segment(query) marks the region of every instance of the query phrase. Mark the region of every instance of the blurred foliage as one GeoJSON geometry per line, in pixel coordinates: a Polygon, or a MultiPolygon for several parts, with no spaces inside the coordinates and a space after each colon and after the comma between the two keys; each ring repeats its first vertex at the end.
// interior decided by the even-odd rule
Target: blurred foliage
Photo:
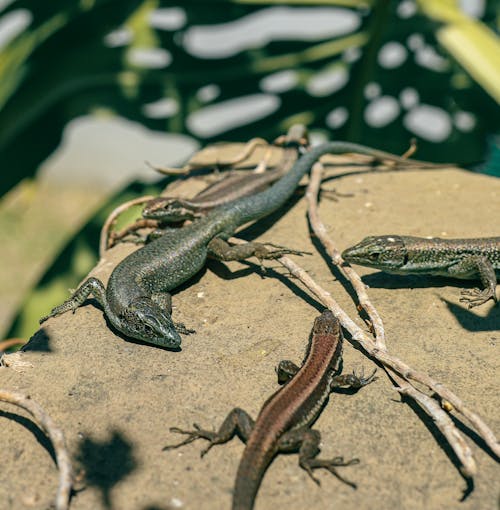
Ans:
{"type": "MultiPolygon", "coordinates": [[[[64,127],[71,119],[103,109],[156,130],[187,133],[205,143],[217,140],[245,140],[257,135],[271,140],[297,121],[308,125],[311,131],[332,138],[355,141],[397,153],[406,150],[410,137],[418,138],[418,159],[467,163],[482,161],[491,135],[499,132],[500,68],[498,64],[500,0],[489,0],[478,20],[463,14],[456,1],[408,0],[326,0],[296,1],[234,0],[169,2],[160,0],[53,0],[47,3],[33,0],[0,1],[0,23],[17,16],[25,20],[25,26],[0,48],[0,157],[4,170],[0,184],[0,196],[27,177],[34,176],[41,162],[58,147],[64,127]],[[274,107],[257,119],[240,118],[225,128],[205,130],[196,125],[200,113],[225,104],[231,109],[234,100],[256,96],[274,99],[274,107]],[[335,27],[335,37],[307,29],[290,34],[279,20],[289,15],[304,17],[315,8],[320,16],[334,15],[354,20],[351,30],[335,27]],[[432,129],[416,129],[411,121],[421,109],[434,112],[444,127],[444,135],[432,135],[432,129]],[[193,41],[208,40],[218,33],[228,37],[224,55],[205,54],[193,41]],[[389,117],[369,117],[381,104],[389,105],[389,117]],[[236,33],[249,43],[237,49],[231,34],[236,33]],[[396,55],[397,65],[385,56],[396,55]]],[[[65,290],[85,274],[93,256],[82,256],[86,264],[77,263],[79,254],[94,253],[100,227],[111,205],[105,206],[59,256],[42,281],[37,296],[57,274],[64,276],[52,287],[65,290]]],[[[112,198],[113,205],[123,201],[131,195],[127,191],[112,198]]],[[[15,321],[18,326],[25,320],[21,316],[15,321]]]]}

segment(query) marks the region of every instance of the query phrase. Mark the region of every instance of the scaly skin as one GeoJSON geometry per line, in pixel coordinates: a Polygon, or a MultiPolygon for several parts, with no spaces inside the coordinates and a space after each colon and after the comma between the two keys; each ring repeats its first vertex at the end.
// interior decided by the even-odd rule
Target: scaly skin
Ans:
{"type": "Polygon", "coordinates": [[[149,201],[144,208],[142,214],[143,218],[157,221],[161,223],[169,223],[200,218],[216,207],[233,201],[246,196],[252,195],[265,189],[283,175],[290,170],[302,151],[304,151],[308,144],[306,127],[297,123],[291,127],[286,135],[276,140],[274,144],[284,148],[284,155],[276,168],[263,172],[250,172],[234,171],[229,175],[206,188],[191,199],[185,199],[176,197],[160,196],[149,201]]]}
{"type": "Polygon", "coordinates": [[[70,310],[75,310],[92,293],[104,309],[105,314],[113,326],[127,336],[160,346],[177,349],[182,341],[179,332],[189,332],[181,324],[176,328],[170,313],[170,296],[168,292],[176,288],[198,272],[204,265],[208,254],[226,260],[235,260],[255,255],[259,258],[275,258],[294,251],[286,250],[267,251],[260,245],[253,246],[253,252],[248,246],[236,247],[222,251],[223,240],[231,236],[239,226],[251,221],[255,221],[270,214],[283,205],[293,193],[302,178],[323,154],[359,153],[383,160],[390,160],[406,164],[415,162],[363,146],[346,142],[334,141],[314,147],[297,161],[289,172],[265,191],[239,199],[214,209],[204,217],[181,229],[170,232],[131,254],[118,264],[111,275],[107,288],[97,279],[92,278],[83,283],[71,298],[61,305],[53,309],[49,315],[42,318],[40,322],[70,310]]]}
{"type": "Polygon", "coordinates": [[[201,438],[209,441],[209,446],[201,452],[203,456],[213,445],[226,443],[237,433],[247,443],[237,473],[232,506],[233,510],[251,510],[264,474],[274,457],[280,452],[288,452],[299,451],[299,465],[319,484],[313,473],[313,469],[326,469],[343,481],[354,487],[356,486],[342,478],[336,470],[337,467],[355,464],[358,460],[344,461],[342,457],[329,460],[317,459],[321,437],[319,432],[310,428],[323,409],[333,388],[343,386],[354,388],[359,388],[368,384],[374,380],[374,373],[367,378],[359,377],[354,374],[339,375],[342,354],[343,338],[339,322],[328,309],[327,310],[315,320],[305,359],[300,369],[290,361],[282,361],[278,367],[281,377],[285,375],[288,381],[265,402],[255,423],[246,412],[238,408],[232,410],[223,423],[218,432],[204,430],[195,425],[196,430],[190,431],[174,428],[170,431],[188,435],[187,439],[176,445],[166,446],[164,450],[176,448],[201,438]]]}
{"type": "Polygon", "coordinates": [[[378,269],[389,273],[402,274],[426,274],[450,277],[462,279],[480,279],[484,289],[463,290],[461,301],[468,304],[469,308],[481,305],[492,298],[497,303],[496,290],[497,280],[496,275],[500,275],[500,237],[461,239],[422,238],[409,236],[389,235],[367,237],[357,244],[347,249],[342,253],[342,257],[348,262],[378,269]]]}

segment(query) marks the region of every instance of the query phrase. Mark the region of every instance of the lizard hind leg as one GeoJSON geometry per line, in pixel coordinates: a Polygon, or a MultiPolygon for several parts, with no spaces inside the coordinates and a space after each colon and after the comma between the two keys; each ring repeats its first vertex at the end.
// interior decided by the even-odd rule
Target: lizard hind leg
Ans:
{"type": "Polygon", "coordinates": [[[314,482],[320,486],[320,480],[314,476],[313,471],[316,469],[325,469],[344,483],[356,489],[356,484],[346,479],[338,472],[336,468],[358,464],[360,460],[356,458],[346,461],[341,457],[336,457],[332,459],[317,459],[316,457],[320,452],[319,445],[321,441],[321,435],[319,431],[304,427],[298,429],[292,430],[286,433],[281,437],[279,445],[280,451],[289,452],[299,450],[299,464],[301,468],[305,470],[314,482]]]}
{"type": "Polygon", "coordinates": [[[71,310],[74,313],[78,307],[82,305],[91,293],[103,308],[105,304],[105,288],[101,281],[96,278],[92,277],[86,280],[73,294],[70,298],[58,306],[54,307],[48,315],[44,316],[39,320],[40,324],[50,318],[64,313],[71,310]]]}
{"type": "Polygon", "coordinates": [[[288,254],[297,255],[303,255],[308,253],[269,243],[248,242],[244,244],[232,246],[221,238],[217,237],[211,240],[208,245],[208,253],[210,257],[223,261],[243,260],[254,256],[260,261],[267,259],[276,259],[288,254]],[[268,247],[274,248],[269,249],[268,247]]]}
{"type": "Polygon", "coordinates": [[[218,431],[211,431],[203,429],[198,424],[193,424],[195,430],[184,430],[177,427],[171,427],[169,431],[181,434],[186,435],[186,439],[177,444],[164,446],[163,450],[171,450],[190,443],[198,439],[204,439],[209,441],[209,445],[201,451],[201,458],[215,445],[223,444],[229,441],[237,434],[245,443],[250,435],[254,426],[254,420],[243,410],[239,408],[234,408],[228,415],[220,427],[218,431]]]}

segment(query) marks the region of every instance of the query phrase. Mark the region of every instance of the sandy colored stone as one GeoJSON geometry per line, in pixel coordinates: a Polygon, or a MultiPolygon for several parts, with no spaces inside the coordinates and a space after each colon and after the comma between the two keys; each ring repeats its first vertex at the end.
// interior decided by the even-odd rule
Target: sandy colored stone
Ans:
{"type": "MultiPolygon", "coordinates": [[[[322,307],[275,263],[270,262],[264,278],[255,262],[222,264],[211,260],[205,269],[174,294],[174,318],[197,330],[196,334],[184,337],[181,351],[173,352],[125,339],[108,328],[102,312],[92,302],[72,313],[48,321],[32,340],[22,358],[33,365],[17,371],[12,368],[0,368],[1,387],[31,394],[63,429],[77,470],[86,470],[86,488],[73,497],[72,510],[109,509],[229,509],[234,478],[243,447],[237,438],[225,446],[214,447],[202,460],[198,454],[206,443],[199,441],[175,451],[162,452],[162,447],[180,439],[167,430],[171,426],[190,428],[194,421],[207,428],[217,428],[233,406],[242,407],[255,417],[263,402],[276,388],[274,368],[281,358],[300,362],[312,323],[322,307]]],[[[380,508],[469,510],[496,507],[500,486],[498,466],[472,431],[460,424],[479,466],[472,493],[461,503],[466,484],[431,420],[413,407],[402,402],[384,373],[379,370],[379,380],[354,395],[334,394],[314,427],[323,433],[322,457],[359,457],[360,465],[346,468],[341,472],[359,486],[353,491],[326,472],[318,474],[322,483],[318,488],[298,466],[297,455],[278,456],[266,474],[257,499],[256,509],[367,509],[380,508]]],[[[385,322],[389,350],[402,359],[447,385],[484,418],[493,430],[500,434],[497,346],[500,338],[500,309],[489,303],[470,312],[459,303],[460,281],[435,278],[397,277],[362,268],[373,301],[385,322]]],[[[321,215],[342,250],[370,234],[402,234],[426,236],[467,237],[499,235],[500,180],[455,169],[443,170],[353,174],[330,180],[323,185],[355,196],[321,203],[321,215]]],[[[58,475],[42,435],[18,409],[0,403],[0,500],[4,509],[46,508],[53,501],[58,475]]],[[[296,196],[292,206],[244,232],[244,236],[313,252],[297,261],[355,317],[355,305],[315,248],[308,232],[305,200],[296,196]]],[[[132,247],[123,244],[110,252],[93,273],[104,278],[132,247]]],[[[344,367],[371,370],[374,364],[346,341],[344,367]]]]}

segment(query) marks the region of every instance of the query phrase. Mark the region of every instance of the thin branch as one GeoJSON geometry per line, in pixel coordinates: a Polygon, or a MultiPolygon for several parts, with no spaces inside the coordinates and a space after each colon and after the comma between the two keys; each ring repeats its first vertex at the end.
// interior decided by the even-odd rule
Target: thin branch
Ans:
{"type": "Polygon", "coordinates": [[[184,167],[180,168],[166,167],[156,166],[146,161],[146,163],[149,167],[162,174],[171,176],[186,175],[194,170],[210,166],[223,167],[236,165],[247,159],[255,151],[258,146],[267,146],[269,145],[267,141],[261,138],[253,138],[247,142],[242,150],[232,158],[224,161],[215,161],[212,163],[206,163],[200,164],[188,162],[184,167]]]}
{"type": "Polygon", "coordinates": [[[336,248],[333,242],[328,235],[326,227],[320,219],[317,206],[317,197],[320,190],[323,171],[323,167],[320,162],[312,166],[310,181],[306,193],[306,198],[308,201],[308,213],[311,225],[315,234],[325,248],[331,259],[334,264],[341,269],[352,284],[358,296],[359,302],[370,318],[372,327],[374,332],[376,347],[385,349],[385,334],[382,321],[378,313],[370,301],[367,293],[366,288],[358,274],[349,266],[342,266],[343,260],[340,253],[336,248]]]}
{"type": "Polygon", "coordinates": [[[359,344],[368,354],[384,365],[393,369],[406,379],[422,383],[446,400],[460,413],[464,416],[475,426],[476,430],[496,455],[500,455],[500,445],[493,432],[482,420],[477,414],[469,410],[458,397],[444,386],[423,373],[413,369],[397,357],[390,355],[387,351],[377,348],[373,339],[361,330],[339,306],[337,302],[332,298],[331,294],[321,287],[299,266],[288,257],[282,257],[276,260],[289,270],[291,274],[302,282],[325,306],[329,308],[339,320],[343,328],[349,332],[353,341],[359,344]]]}
{"type": "Polygon", "coordinates": [[[22,408],[31,414],[38,425],[50,439],[53,445],[56,456],[56,461],[60,472],[59,479],[59,483],[55,505],[57,510],[68,510],[72,486],[72,468],[70,458],[65,443],[64,435],[62,431],[46,413],[42,407],[28,396],[18,393],[5,390],[0,390],[0,401],[7,402],[22,408]]]}
{"type": "Polygon", "coordinates": [[[11,347],[18,345],[24,345],[26,342],[26,340],[21,338],[10,338],[12,339],[7,339],[1,342],[0,343],[0,352],[2,352],[6,350],[11,347]]]}
{"type": "Polygon", "coordinates": [[[153,199],[154,197],[150,195],[147,196],[139,197],[121,204],[110,213],[105,222],[101,230],[100,237],[99,249],[99,253],[100,257],[103,257],[104,253],[108,248],[109,236],[109,231],[114,225],[119,215],[131,207],[135,205],[141,204],[153,199]]]}
{"type": "MultiPolygon", "coordinates": [[[[342,309],[328,291],[321,287],[308,275],[306,271],[289,258],[285,256],[275,260],[288,269],[290,273],[304,284],[324,305],[330,309],[339,320],[344,329],[350,333],[352,340],[360,345],[366,353],[403,378],[401,390],[409,394],[415,395],[427,412],[431,414],[442,432],[452,445],[463,466],[462,472],[467,476],[472,476],[476,471],[476,466],[468,447],[461,438],[456,439],[456,430],[450,427],[449,417],[442,413],[436,412],[436,406],[429,404],[428,396],[420,392],[413,391],[406,382],[415,381],[426,386],[438,395],[444,400],[449,402],[455,409],[472,423],[478,433],[488,445],[496,455],[500,455],[500,445],[493,432],[476,413],[467,408],[459,398],[442,384],[436,381],[426,374],[414,369],[398,358],[388,353],[385,346],[382,323],[377,324],[376,311],[371,306],[362,282],[359,290],[363,300],[363,304],[369,312],[375,324],[374,328],[379,334],[378,343],[364,332],[342,309]]],[[[230,243],[241,244],[246,242],[236,238],[231,238],[230,243]]]]}

